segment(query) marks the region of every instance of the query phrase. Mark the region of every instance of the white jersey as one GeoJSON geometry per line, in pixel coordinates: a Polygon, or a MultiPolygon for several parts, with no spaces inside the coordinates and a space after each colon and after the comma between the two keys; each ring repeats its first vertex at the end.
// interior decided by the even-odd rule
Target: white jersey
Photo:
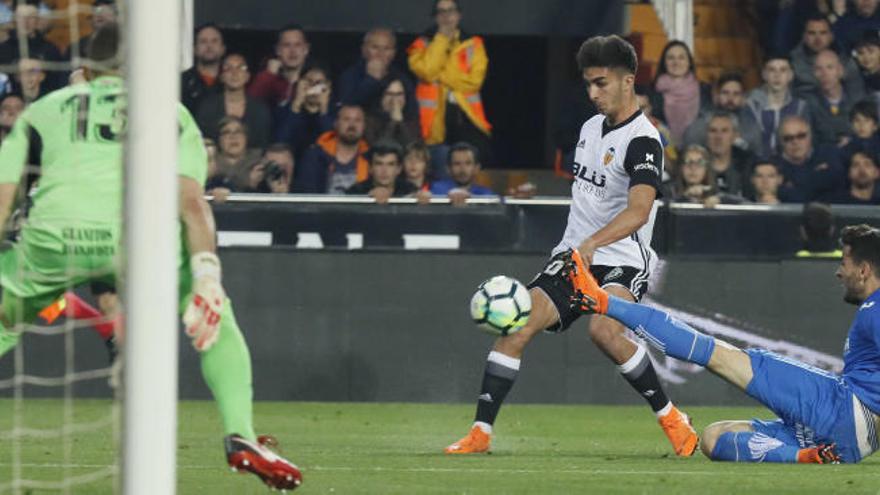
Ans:
{"type": "MultiPolygon", "coordinates": [[[[646,184],[659,188],[663,170],[663,151],[659,133],[652,123],[639,111],[627,120],[613,127],[608,126],[604,115],[597,115],[587,121],[582,127],[574,158],[573,170],[572,201],[566,229],[562,241],[552,250],[554,254],[570,248],[576,248],[586,239],[609,223],[627,206],[629,188],[637,184],[646,184]]],[[[650,247],[657,208],[656,202],[646,223],[630,236],[596,250],[592,263],[596,265],[617,266],[630,266],[649,273],[656,262],[656,254],[650,247]]]]}

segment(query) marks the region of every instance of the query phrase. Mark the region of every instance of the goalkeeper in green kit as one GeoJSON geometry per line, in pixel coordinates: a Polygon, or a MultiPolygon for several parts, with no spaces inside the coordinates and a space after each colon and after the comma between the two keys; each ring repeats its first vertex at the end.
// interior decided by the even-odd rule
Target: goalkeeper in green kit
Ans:
{"type": "MultiPolygon", "coordinates": [[[[87,70],[88,82],[67,87],[42,97],[23,112],[0,148],[0,226],[7,221],[26,166],[39,166],[41,177],[18,243],[0,257],[0,285],[2,289],[2,314],[0,318],[0,356],[14,347],[20,338],[22,326],[33,322],[40,310],[56,301],[68,288],[88,282],[114,283],[121,256],[123,185],[123,132],[125,128],[125,85],[119,74],[119,30],[114,24],[100,28],[89,45],[89,59],[102,70],[87,70]]],[[[223,420],[227,460],[231,468],[254,473],[273,489],[293,489],[301,484],[302,478],[298,468],[269,449],[275,442],[271,436],[256,436],[252,423],[252,386],[250,354],[221,283],[221,264],[215,253],[215,230],[212,212],[204,197],[203,185],[207,171],[207,158],[200,132],[189,112],[179,104],[179,173],[181,238],[180,279],[180,305],[186,332],[200,356],[202,373],[215,398],[223,420]]]]}

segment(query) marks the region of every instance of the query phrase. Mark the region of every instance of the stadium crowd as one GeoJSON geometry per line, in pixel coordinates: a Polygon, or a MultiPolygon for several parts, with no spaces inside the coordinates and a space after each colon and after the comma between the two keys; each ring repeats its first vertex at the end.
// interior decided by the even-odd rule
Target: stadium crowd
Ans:
{"type": "MultiPolygon", "coordinates": [[[[481,37],[460,29],[463,14],[457,0],[433,1],[433,25],[406,47],[399,46],[394,31],[380,26],[364,34],[359,61],[335,75],[311,55],[310,39],[304,29],[291,23],[278,30],[273,52],[264,54],[264,61],[252,68],[244,54],[227,48],[222,30],[215,24],[199,25],[194,34],[194,64],[181,75],[181,98],[203,132],[210,159],[210,176],[205,188],[220,200],[232,192],[336,194],[368,194],[381,202],[392,196],[449,196],[457,205],[472,195],[496,194],[477,184],[481,164],[492,165],[491,127],[480,94],[490,60],[481,37]],[[407,66],[395,65],[397,51],[405,48],[407,66]]],[[[663,193],[667,200],[705,204],[753,202],[763,204],[818,201],[854,204],[880,204],[880,144],[878,110],[880,100],[880,0],[830,1],[776,1],[763,41],[762,85],[750,89],[741,73],[727,71],[710,84],[698,79],[694,58],[687,44],[673,40],[664,48],[653,81],[637,88],[643,110],[662,132],[666,154],[663,193]]],[[[51,24],[43,19],[50,8],[40,2],[0,0],[0,60],[13,76],[0,75],[0,138],[27,104],[53,89],[82,77],[59,69],[58,61],[78,62],[89,36],[67,46],[56,44],[45,35],[51,24]]],[[[114,20],[118,14],[113,0],[95,0],[91,17],[93,28],[114,20]]],[[[577,127],[594,112],[588,102],[575,120],[577,127]]],[[[525,196],[535,193],[529,187],[505,192],[525,196]]]]}

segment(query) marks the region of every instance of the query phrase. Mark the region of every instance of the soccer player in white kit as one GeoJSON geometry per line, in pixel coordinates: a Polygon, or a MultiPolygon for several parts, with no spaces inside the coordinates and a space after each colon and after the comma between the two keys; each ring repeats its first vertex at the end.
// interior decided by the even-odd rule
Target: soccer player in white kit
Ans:
{"type": "MultiPolygon", "coordinates": [[[[573,167],[572,203],[564,238],[553,250],[549,262],[529,285],[533,309],[526,326],[518,332],[498,339],[488,357],[477,405],[475,421],[468,435],[444,449],[449,454],[481,453],[489,450],[493,425],[502,403],[515,381],[526,345],[541,331],[563,332],[580,316],[568,274],[572,268],[572,250],[577,249],[593,275],[607,292],[628,301],[638,302],[647,290],[648,279],[657,257],[650,245],[656,211],[655,201],[661,181],[664,155],[658,131],[640,111],[634,90],[637,59],[633,47],[619,36],[592,37],[581,45],[576,58],[588,88],[588,96],[600,112],[583,125],[577,145],[573,167]]],[[[593,315],[588,324],[590,338],[618,367],[619,371],[635,390],[647,400],[677,455],[690,457],[697,448],[698,438],[687,416],[676,408],[663,391],[645,347],[628,337],[623,325],[607,317],[593,315]]]]}

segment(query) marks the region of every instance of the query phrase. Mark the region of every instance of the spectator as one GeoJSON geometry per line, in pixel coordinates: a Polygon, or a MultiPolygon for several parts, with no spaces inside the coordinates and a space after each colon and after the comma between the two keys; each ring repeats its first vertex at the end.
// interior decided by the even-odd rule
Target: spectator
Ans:
{"type": "MultiPolygon", "coordinates": [[[[803,40],[791,53],[791,64],[794,71],[794,92],[799,95],[811,92],[819,86],[814,69],[816,55],[823,50],[834,50],[834,37],[828,19],[819,15],[810,17],[804,27],[803,40]]],[[[846,90],[849,94],[860,94],[864,92],[864,86],[858,68],[853,60],[841,52],[837,52],[844,69],[843,79],[846,90]]]]}
{"type": "Polygon", "coordinates": [[[218,123],[224,116],[232,116],[242,120],[248,129],[250,145],[256,148],[262,148],[268,144],[271,127],[271,120],[269,109],[260,101],[247,95],[244,90],[250,76],[246,60],[240,53],[227,53],[222,61],[220,78],[223,88],[222,92],[208,94],[202,99],[197,112],[196,119],[204,135],[213,139],[218,138],[218,123]]]}
{"type": "Polygon", "coordinates": [[[194,65],[182,73],[181,82],[182,103],[194,114],[198,111],[201,102],[208,94],[219,94],[223,91],[220,83],[221,61],[225,55],[226,49],[222,33],[215,24],[205,24],[196,29],[194,47],[194,65]]]}
{"type": "Polygon", "coordinates": [[[855,104],[852,108],[849,115],[850,129],[848,141],[840,150],[841,163],[848,164],[852,155],[857,151],[865,151],[872,156],[880,155],[880,136],[878,136],[878,111],[875,102],[864,100],[855,104]]]}
{"type": "Polygon", "coordinates": [[[778,12],[774,13],[765,11],[759,14],[762,21],[766,17],[772,19],[770,26],[770,33],[765,37],[769,39],[769,52],[776,53],[789,53],[802,39],[802,31],[807,19],[817,15],[828,19],[829,23],[833,26],[839,18],[845,14],[847,9],[847,0],[784,0],[778,1],[759,2],[759,7],[772,9],[774,5],[778,7],[778,12]]]}
{"type": "MultiPolygon", "coordinates": [[[[88,58],[87,50],[95,32],[104,25],[117,23],[118,17],[118,10],[114,0],[95,0],[93,4],[90,18],[91,28],[91,34],[84,36],[77,42],[69,47],[67,52],[73,50],[76,55],[81,58],[88,58]]],[[[69,54],[63,58],[70,59],[69,54]]]]}
{"type": "Polygon", "coordinates": [[[249,177],[249,191],[263,193],[286,194],[290,192],[292,179],[294,171],[294,157],[290,148],[284,143],[275,143],[266,148],[261,160],[252,166],[249,177]]]}
{"type": "Polygon", "coordinates": [[[701,108],[710,106],[710,86],[701,83],[696,79],[693,57],[687,45],[680,41],[674,40],[665,45],[653,84],[654,91],[651,100],[654,115],[666,123],[671,132],[673,142],[677,147],[682,141],[683,135],[688,126],[695,120],[701,108]]]}
{"type": "Polygon", "coordinates": [[[814,71],[819,84],[817,88],[803,96],[809,108],[814,142],[819,145],[839,146],[845,144],[849,129],[848,117],[853,104],[862,98],[863,92],[849,93],[842,84],[843,68],[836,53],[831,50],[823,50],[815,57],[815,67],[814,71]]]}
{"type": "MultiPolygon", "coordinates": [[[[55,45],[48,41],[39,30],[39,12],[37,6],[19,2],[15,9],[15,15],[16,29],[10,33],[9,39],[0,45],[0,64],[9,64],[21,58],[38,58],[48,61],[62,61],[63,57],[55,45]],[[22,33],[27,42],[25,46],[20,47],[18,33],[22,33]]],[[[57,86],[62,85],[58,82],[57,86]]]]}
{"type": "Polygon", "coordinates": [[[400,197],[412,194],[418,191],[417,187],[408,181],[400,177],[401,172],[402,150],[396,142],[390,141],[379,141],[370,150],[369,177],[362,181],[357,182],[346,190],[346,195],[365,194],[375,199],[376,203],[381,204],[387,203],[390,197],[400,197]]]}
{"type": "Polygon", "coordinates": [[[275,48],[276,57],[268,61],[265,69],[257,74],[248,90],[249,95],[262,101],[271,108],[273,108],[283,102],[292,101],[296,95],[297,83],[302,75],[310,50],[310,45],[302,28],[297,25],[287,25],[279,30],[275,48]]]}
{"type": "Polygon", "coordinates": [[[740,133],[736,116],[727,112],[717,112],[709,120],[706,146],[710,153],[710,164],[715,176],[717,188],[719,192],[737,196],[743,196],[744,178],[748,176],[754,160],[750,153],[733,145],[740,133]]]}
{"type": "Polygon", "coordinates": [[[367,114],[366,129],[366,140],[371,144],[383,140],[390,140],[396,142],[399,146],[404,147],[413,142],[421,140],[419,124],[415,113],[407,113],[407,94],[403,80],[399,79],[390,79],[383,89],[382,97],[377,106],[371,109],[367,114]]]}
{"type": "Polygon", "coordinates": [[[482,38],[462,31],[459,27],[462,15],[457,0],[435,0],[433,12],[436,25],[413,42],[408,49],[409,66],[419,79],[416,91],[420,112],[421,133],[427,145],[435,145],[463,141],[474,144],[487,162],[491,163],[491,126],[486,118],[480,93],[487,71],[488,59],[482,38]]]}
{"type": "Polygon", "coordinates": [[[876,156],[865,151],[857,151],[850,157],[848,171],[848,185],[830,196],[829,202],[839,204],[880,205],[880,187],[877,182],[880,178],[880,170],[878,166],[876,156]]]}
{"type": "Polygon", "coordinates": [[[760,160],[754,166],[751,173],[751,183],[753,194],[752,198],[755,203],[767,205],[775,205],[781,202],[778,195],[779,188],[782,184],[783,177],[774,163],[768,160],[760,160]]]}
{"type": "Polygon", "coordinates": [[[732,113],[737,119],[739,126],[739,135],[735,144],[740,148],[746,149],[754,154],[759,155],[763,153],[761,133],[754,116],[746,105],[745,85],[742,76],[739,72],[729,72],[721,75],[713,86],[712,99],[712,105],[701,108],[697,119],[688,126],[683,136],[683,145],[705,143],[710,117],[719,110],[732,113]]]}
{"type": "Polygon", "coordinates": [[[458,206],[464,205],[470,196],[480,196],[495,195],[493,191],[475,183],[479,171],[481,167],[478,148],[466,142],[458,142],[451,146],[448,154],[447,163],[449,178],[434,182],[431,186],[431,194],[448,196],[452,204],[458,206]]]}
{"type": "Polygon", "coordinates": [[[829,205],[824,203],[812,202],[804,205],[802,212],[802,222],[799,229],[801,238],[803,242],[803,249],[796,253],[796,257],[833,258],[841,258],[842,254],[834,235],[835,230],[833,214],[829,205]]]}
{"type": "Polygon", "coordinates": [[[421,192],[429,192],[430,188],[432,175],[429,168],[430,160],[430,156],[426,146],[419,141],[415,141],[408,144],[404,150],[403,161],[403,168],[404,178],[411,183],[421,192]]]}
{"type": "Polygon", "coordinates": [[[231,184],[228,178],[220,173],[217,161],[218,151],[216,142],[208,138],[204,138],[204,144],[207,156],[207,177],[205,185],[206,194],[213,196],[214,202],[225,202],[231,192],[232,188],[231,184]]]}
{"type": "Polygon", "coordinates": [[[412,82],[406,72],[392,64],[396,54],[396,36],[389,28],[375,28],[366,33],[363,40],[361,52],[363,57],[356,63],[345,70],[339,78],[339,90],[340,100],[344,103],[358,105],[365,109],[380,108],[385,89],[394,80],[400,81],[404,86],[406,106],[405,111],[406,115],[415,115],[418,111],[412,82]]]}
{"type": "Polygon", "coordinates": [[[876,101],[880,101],[880,68],[880,37],[877,32],[872,31],[864,34],[855,46],[856,60],[861,70],[866,92],[870,96],[876,101]]]}
{"type": "Polygon", "coordinates": [[[848,9],[846,13],[834,24],[834,32],[839,43],[844,51],[848,52],[852,50],[855,45],[865,32],[871,31],[875,33],[880,29],[880,12],[878,8],[879,3],[878,0],[854,0],[852,9],[848,9]]]}
{"type": "Polygon", "coordinates": [[[45,86],[46,73],[43,70],[43,65],[41,60],[30,58],[23,58],[18,61],[19,72],[15,78],[17,83],[14,91],[22,96],[27,106],[28,105],[50,91],[45,86]]]}
{"type": "MultiPolygon", "coordinates": [[[[672,142],[671,134],[668,126],[653,115],[653,110],[647,89],[637,85],[635,89],[636,97],[641,111],[655,127],[659,132],[664,152],[664,163],[662,181],[666,181],[670,179],[675,170],[675,166],[678,162],[678,151],[676,147],[672,142]]],[[[572,153],[566,159],[566,163],[572,163],[574,160],[574,154],[572,153]]]]}
{"type": "Polygon", "coordinates": [[[250,189],[250,172],[252,165],[260,160],[260,149],[254,148],[249,148],[248,126],[238,117],[227,116],[221,119],[219,126],[219,153],[216,160],[218,173],[225,178],[225,182],[232,191],[246,191],[250,189]]]}
{"type": "Polygon", "coordinates": [[[691,145],[686,147],[682,155],[683,160],[678,169],[678,173],[670,189],[663,194],[676,202],[699,203],[709,207],[717,205],[720,201],[718,194],[716,182],[710,163],[709,151],[701,145],[691,145]]]}
{"type": "Polygon", "coordinates": [[[319,137],[316,143],[307,150],[301,161],[295,181],[297,192],[342,194],[355,183],[367,179],[369,172],[368,162],[364,155],[369,149],[367,142],[363,139],[364,127],[364,112],[359,106],[343,105],[338,112],[333,131],[326,132],[319,137]]]}
{"type": "Polygon", "coordinates": [[[22,97],[16,94],[5,94],[0,101],[0,142],[11,131],[12,127],[25,107],[25,103],[22,97]]]}
{"type": "Polygon", "coordinates": [[[764,63],[762,73],[763,85],[750,93],[746,104],[762,135],[762,148],[767,155],[773,155],[778,151],[777,130],[782,120],[789,116],[800,116],[808,119],[809,113],[807,105],[803,100],[793,95],[791,87],[793,75],[789,59],[778,56],[770,56],[764,63]]]}
{"type": "Polygon", "coordinates": [[[784,202],[809,202],[824,197],[843,186],[843,173],[837,158],[836,149],[825,147],[813,148],[811,131],[808,123],[803,117],[789,116],[784,119],[779,130],[779,138],[782,143],[782,154],[774,158],[774,162],[783,174],[783,184],[779,192],[780,199],[784,202]]]}
{"type": "Polygon", "coordinates": [[[286,143],[292,148],[297,159],[301,159],[307,148],[316,141],[321,134],[333,129],[335,118],[334,105],[331,104],[332,98],[332,86],[325,69],[314,66],[306,70],[305,74],[298,80],[294,99],[278,109],[275,136],[276,141],[286,143]]]}

